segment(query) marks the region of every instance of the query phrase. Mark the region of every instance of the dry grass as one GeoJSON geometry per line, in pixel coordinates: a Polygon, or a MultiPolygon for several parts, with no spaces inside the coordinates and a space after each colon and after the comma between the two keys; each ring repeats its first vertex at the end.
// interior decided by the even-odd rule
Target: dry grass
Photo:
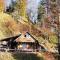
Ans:
{"type": "Polygon", "coordinates": [[[11,53],[5,52],[0,52],[0,60],[15,60],[13,57],[11,53]]]}

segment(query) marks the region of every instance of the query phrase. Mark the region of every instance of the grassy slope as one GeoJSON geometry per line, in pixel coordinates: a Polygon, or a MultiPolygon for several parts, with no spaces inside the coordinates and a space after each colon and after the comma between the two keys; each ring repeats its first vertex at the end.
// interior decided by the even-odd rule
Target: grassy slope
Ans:
{"type": "Polygon", "coordinates": [[[3,38],[12,36],[20,33],[19,30],[18,24],[17,24],[15,20],[14,22],[14,19],[9,15],[5,13],[0,12],[0,39],[4,39],[3,38]]]}
{"type": "MultiPolygon", "coordinates": [[[[23,22],[20,22],[19,25],[14,20],[12,17],[7,14],[4,13],[0,13],[0,31],[1,33],[0,33],[0,39],[7,36],[8,37],[9,36],[17,34],[22,31],[23,32],[23,31],[29,31],[30,32],[30,29],[33,29],[31,31],[33,35],[37,36],[38,37],[38,41],[40,41],[41,42],[43,40],[44,41],[43,37],[40,36],[40,31],[33,26],[32,26],[32,23],[31,26],[28,23],[26,24],[26,22],[23,23],[23,22]],[[40,37],[38,37],[39,35],[40,37]],[[8,23],[10,23],[8,24],[8,23]],[[3,28],[2,28],[3,27],[3,28]],[[39,34],[38,33],[39,33],[39,34]],[[41,37],[41,38],[40,38],[41,37]],[[40,41],[41,40],[41,41],[40,41]]],[[[0,58],[1,60],[20,60],[21,59],[21,60],[27,60],[30,59],[30,60],[35,60],[36,59],[36,60],[40,60],[41,59],[42,60],[42,58],[38,57],[36,55],[29,55],[27,56],[27,55],[22,56],[21,54],[16,54],[16,55],[10,54],[10,53],[0,53],[0,58]],[[27,58],[26,58],[27,57],[27,58]]],[[[53,40],[53,39],[50,39],[53,40]]],[[[46,44],[49,45],[49,44],[46,44]]]]}
{"type": "Polygon", "coordinates": [[[15,60],[11,53],[4,52],[0,52],[0,60],[15,60]]]}

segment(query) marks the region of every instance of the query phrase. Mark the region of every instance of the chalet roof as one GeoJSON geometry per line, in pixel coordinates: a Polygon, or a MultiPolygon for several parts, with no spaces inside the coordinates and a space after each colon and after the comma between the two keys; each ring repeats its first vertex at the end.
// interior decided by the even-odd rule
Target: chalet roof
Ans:
{"type": "Polygon", "coordinates": [[[14,36],[6,38],[5,38],[1,40],[0,41],[3,41],[14,40],[17,42],[36,42],[36,39],[29,33],[25,33],[27,34],[21,34],[14,36]]]}
{"type": "Polygon", "coordinates": [[[14,40],[18,38],[21,34],[14,36],[2,39],[0,41],[7,41],[11,39],[12,40],[14,40]]]}
{"type": "Polygon", "coordinates": [[[28,34],[23,35],[23,34],[15,40],[18,42],[35,42],[35,39],[27,33],[28,34]]]}
{"type": "Polygon", "coordinates": [[[32,38],[30,37],[28,38],[23,36],[25,35],[21,35],[21,37],[17,38],[17,42],[34,42],[36,41],[32,38]]]}

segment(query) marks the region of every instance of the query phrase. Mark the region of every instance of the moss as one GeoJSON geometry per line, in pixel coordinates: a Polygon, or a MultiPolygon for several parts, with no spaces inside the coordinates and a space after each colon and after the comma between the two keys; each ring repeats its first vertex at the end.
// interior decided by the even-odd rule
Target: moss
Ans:
{"type": "Polygon", "coordinates": [[[56,44],[57,42],[58,44],[58,37],[56,35],[52,35],[48,37],[50,38],[49,39],[50,43],[56,44]]]}

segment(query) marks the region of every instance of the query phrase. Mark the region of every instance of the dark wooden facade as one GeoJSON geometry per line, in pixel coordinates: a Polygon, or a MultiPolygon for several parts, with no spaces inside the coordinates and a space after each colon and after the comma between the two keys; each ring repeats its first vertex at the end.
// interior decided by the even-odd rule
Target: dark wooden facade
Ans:
{"type": "MultiPolygon", "coordinates": [[[[34,50],[34,49],[38,49],[40,47],[39,42],[31,35],[29,33],[26,34],[30,35],[31,39],[33,39],[34,41],[33,43],[32,40],[31,41],[29,41],[28,42],[24,40],[24,41],[22,40],[22,41],[17,41],[17,38],[21,37],[21,34],[18,35],[17,36],[11,37],[10,38],[2,39],[2,40],[0,40],[0,50],[1,48],[6,48],[6,49],[23,49],[24,50],[24,49],[33,49],[34,50]],[[23,41],[23,42],[22,41],[23,41]]],[[[26,38],[26,35],[24,35],[24,38],[26,38]]],[[[27,39],[29,39],[27,38],[27,39]]]]}

